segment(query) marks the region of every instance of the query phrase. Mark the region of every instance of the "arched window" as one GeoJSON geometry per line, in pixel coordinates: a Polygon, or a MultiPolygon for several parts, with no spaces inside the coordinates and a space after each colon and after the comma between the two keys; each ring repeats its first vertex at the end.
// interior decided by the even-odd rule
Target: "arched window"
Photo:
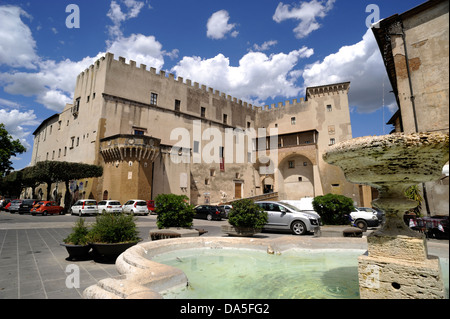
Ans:
{"type": "Polygon", "coordinates": [[[108,198],[108,192],[106,189],[103,193],[103,200],[107,200],[108,198]]]}

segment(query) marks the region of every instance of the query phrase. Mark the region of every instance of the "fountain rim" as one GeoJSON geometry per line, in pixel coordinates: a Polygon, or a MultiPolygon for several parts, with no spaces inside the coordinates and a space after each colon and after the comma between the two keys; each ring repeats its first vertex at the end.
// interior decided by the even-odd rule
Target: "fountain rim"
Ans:
{"type": "Polygon", "coordinates": [[[341,142],[337,144],[330,146],[328,150],[324,152],[323,159],[327,162],[331,164],[337,159],[354,158],[355,153],[366,151],[365,149],[370,146],[374,151],[396,148],[413,148],[416,150],[421,147],[440,146],[448,150],[449,146],[449,133],[435,132],[423,132],[419,133],[395,133],[387,135],[377,136],[368,136],[360,137],[341,142]]]}
{"type": "Polygon", "coordinates": [[[168,289],[186,285],[188,281],[184,272],[177,268],[156,262],[146,257],[176,250],[198,248],[223,249],[230,248],[260,250],[265,251],[270,246],[283,253],[294,248],[300,249],[323,250],[330,249],[353,250],[367,250],[367,243],[365,238],[336,238],[332,244],[327,238],[283,237],[274,239],[256,238],[222,237],[186,237],[146,242],[134,246],[128,249],[117,258],[116,267],[120,276],[104,279],[84,290],[83,297],[87,299],[134,299],[139,298],[144,299],[158,299],[162,298],[160,293],[168,289]]]}

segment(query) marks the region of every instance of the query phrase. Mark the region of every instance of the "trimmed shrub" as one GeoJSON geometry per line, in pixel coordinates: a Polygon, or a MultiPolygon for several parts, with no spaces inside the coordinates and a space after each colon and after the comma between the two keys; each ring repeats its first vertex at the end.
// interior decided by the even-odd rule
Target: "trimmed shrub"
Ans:
{"type": "Polygon", "coordinates": [[[229,224],[236,227],[255,228],[259,229],[263,227],[268,221],[268,214],[259,206],[252,201],[248,199],[244,199],[233,203],[232,208],[229,214],[229,224]]]}
{"type": "Polygon", "coordinates": [[[88,241],[94,243],[122,243],[140,241],[139,234],[135,221],[137,219],[132,215],[127,215],[122,213],[116,214],[105,213],[96,217],[96,221],[93,225],[91,230],[88,235],[88,241]]]}
{"type": "Polygon", "coordinates": [[[189,204],[189,199],[186,195],[165,194],[161,194],[156,197],[155,202],[155,211],[157,215],[157,227],[160,229],[172,227],[182,227],[187,228],[192,227],[193,223],[194,211],[194,206],[189,204]]]}
{"type": "Polygon", "coordinates": [[[333,225],[346,225],[350,223],[349,216],[353,209],[354,209],[353,200],[345,196],[341,195],[332,194],[328,194],[324,196],[319,196],[315,197],[312,203],[314,209],[321,217],[324,224],[333,225]]]}

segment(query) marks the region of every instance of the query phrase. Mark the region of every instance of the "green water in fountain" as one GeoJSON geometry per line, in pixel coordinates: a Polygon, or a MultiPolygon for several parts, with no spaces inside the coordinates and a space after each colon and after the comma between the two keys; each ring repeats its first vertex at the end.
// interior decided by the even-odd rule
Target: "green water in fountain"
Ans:
{"type": "MultiPolygon", "coordinates": [[[[157,262],[176,267],[184,271],[189,281],[189,287],[176,288],[163,292],[163,297],[167,299],[359,299],[358,269],[358,257],[366,251],[360,250],[302,250],[296,249],[285,252],[281,255],[270,255],[264,251],[240,249],[221,249],[199,248],[170,252],[155,256],[151,259],[157,262]]],[[[441,264],[445,285],[447,299],[448,297],[448,259],[441,259],[441,264]]]]}
{"type": "Polygon", "coordinates": [[[180,298],[191,299],[300,299],[317,298],[336,299],[359,299],[358,270],[358,263],[357,258],[365,251],[353,250],[328,251],[292,250],[279,255],[270,255],[264,251],[232,249],[193,249],[166,253],[152,258],[154,261],[176,267],[184,271],[189,281],[189,286],[171,290],[163,293],[163,298],[174,299],[180,298]]]}

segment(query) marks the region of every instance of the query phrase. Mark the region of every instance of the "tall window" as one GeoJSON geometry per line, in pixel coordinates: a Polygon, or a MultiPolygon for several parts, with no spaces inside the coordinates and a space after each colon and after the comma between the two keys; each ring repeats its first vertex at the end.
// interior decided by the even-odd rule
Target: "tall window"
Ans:
{"type": "Polygon", "coordinates": [[[330,112],[332,111],[332,105],[327,105],[327,111],[330,112]]]}
{"type": "Polygon", "coordinates": [[[151,105],[157,105],[157,99],[158,95],[155,93],[151,93],[151,97],[150,102],[151,105]]]}
{"type": "Polygon", "coordinates": [[[180,111],[181,103],[181,101],[179,100],[175,100],[175,111],[180,111]]]}
{"type": "Polygon", "coordinates": [[[293,117],[291,119],[291,125],[295,125],[296,123],[296,119],[297,118],[293,117]]]}
{"type": "Polygon", "coordinates": [[[203,119],[206,115],[206,108],[205,107],[201,107],[201,116],[203,119]]]}
{"type": "Polygon", "coordinates": [[[223,114],[223,123],[226,124],[227,124],[227,120],[228,118],[227,114],[223,114]]]}

